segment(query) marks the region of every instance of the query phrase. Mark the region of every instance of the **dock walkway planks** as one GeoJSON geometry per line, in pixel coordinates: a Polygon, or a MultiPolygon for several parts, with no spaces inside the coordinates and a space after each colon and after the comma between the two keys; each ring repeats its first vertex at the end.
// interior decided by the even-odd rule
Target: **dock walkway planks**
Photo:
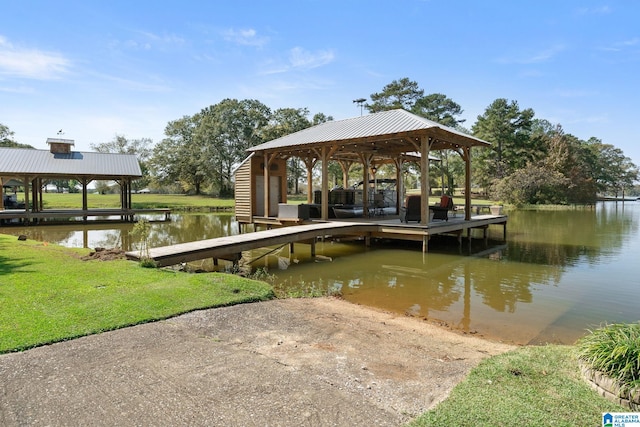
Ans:
{"type": "MultiPolygon", "coordinates": [[[[335,235],[360,234],[372,232],[378,229],[377,225],[372,223],[334,222],[316,222],[309,224],[291,226],[224,237],[209,239],[149,249],[149,257],[157,262],[159,266],[173,265],[207,258],[220,259],[229,259],[233,260],[243,251],[269,246],[311,240],[320,236],[335,235]]],[[[127,258],[136,260],[140,259],[140,251],[131,251],[126,253],[127,258]]]]}
{"type": "MultiPolygon", "coordinates": [[[[282,227],[242,234],[153,248],[149,250],[149,257],[161,266],[167,266],[209,258],[216,259],[238,260],[241,252],[259,248],[297,242],[310,241],[322,236],[333,236],[356,235],[368,237],[386,237],[407,240],[428,240],[430,235],[453,233],[460,236],[463,231],[477,228],[484,229],[492,224],[503,224],[506,230],[507,216],[479,215],[468,221],[452,219],[447,222],[432,223],[427,226],[399,223],[398,219],[361,222],[350,220],[323,222],[316,222],[300,225],[282,227]]],[[[130,251],[126,253],[128,259],[137,260],[141,258],[140,251],[130,251]]]]}

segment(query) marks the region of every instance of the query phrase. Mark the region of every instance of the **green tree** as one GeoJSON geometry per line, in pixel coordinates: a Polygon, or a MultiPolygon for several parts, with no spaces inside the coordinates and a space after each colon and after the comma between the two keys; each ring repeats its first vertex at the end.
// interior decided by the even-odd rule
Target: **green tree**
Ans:
{"type": "Polygon", "coordinates": [[[28,148],[33,149],[34,147],[30,145],[26,144],[22,144],[15,141],[13,137],[15,133],[9,129],[9,127],[1,123],[0,124],[0,147],[17,148],[28,148]]]}
{"type": "Polygon", "coordinates": [[[169,122],[165,129],[165,137],[153,150],[153,154],[149,162],[152,173],[157,182],[162,185],[171,185],[177,182],[181,184],[183,191],[193,191],[197,194],[201,194],[203,186],[209,183],[213,172],[211,154],[207,148],[194,136],[199,120],[198,116],[185,116],[179,119],[169,122]]]}
{"type": "Polygon", "coordinates": [[[133,181],[132,186],[134,190],[139,190],[148,186],[151,179],[149,168],[149,161],[153,153],[152,148],[153,141],[149,138],[145,138],[129,140],[123,135],[116,134],[112,141],[94,144],[90,144],[91,149],[101,153],[109,153],[128,154],[136,156],[142,171],[142,178],[137,180],[133,181]]]}
{"type": "Polygon", "coordinates": [[[617,196],[629,189],[633,187],[634,182],[638,180],[638,167],[632,163],[631,159],[625,156],[622,150],[612,145],[603,143],[602,141],[596,138],[590,138],[585,144],[594,159],[593,163],[594,167],[594,177],[597,183],[598,192],[612,194],[617,196]]]}
{"type": "Polygon", "coordinates": [[[483,115],[478,116],[476,123],[472,127],[472,133],[477,137],[491,143],[492,147],[476,151],[474,176],[478,178],[484,187],[489,186],[493,179],[501,179],[522,168],[537,157],[536,150],[531,137],[531,130],[534,113],[532,109],[520,110],[517,102],[499,98],[494,101],[485,111],[483,115]]]}
{"type": "Polygon", "coordinates": [[[434,93],[417,99],[411,110],[415,114],[449,127],[455,128],[466,120],[458,118],[463,113],[462,107],[444,94],[434,93]]]}
{"type": "Polygon", "coordinates": [[[313,116],[312,121],[312,125],[316,125],[328,122],[328,121],[332,121],[334,120],[333,116],[328,116],[323,113],[317,113],[313,116]]]}
{"type": "Polygon", "coordinates": [[[218,194],[224,197],[233,195],[232,172],[234,167],[247,156],[246,149],[264,142],[263,129],[267,126],[271,112],[267,106],[256,100],[247,100],[225,99],[219,103],[203,109],[199,114],[199,119],[195,136],[199,146],[203,147],[203,153],[216,170],[212,176],[216,179],[218,194]]]}
{"type": "Polygon", "coordinates": [[[406,110],[411,111],[418,100],[424,96],[424,90],[419,88],[418,83],[406,77],[399,80],[395,80],[385,86],[381,92],[371,94],[370,96],[372,103],[364,105],[370,113],[372,113],[394,109],[402,108],[406,110]]]}

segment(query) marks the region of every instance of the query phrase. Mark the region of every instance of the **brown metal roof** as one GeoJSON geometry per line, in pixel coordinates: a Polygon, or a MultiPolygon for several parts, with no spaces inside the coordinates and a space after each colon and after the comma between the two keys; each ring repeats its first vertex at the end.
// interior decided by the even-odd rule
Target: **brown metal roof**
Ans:
{"type": "Polygon", "coordinates": [[[248,151],[274,151],[284,155],[299,155],[304,151],[332,143],[340,146],[336,153],[339,158],[341,154],[348,157],[348,153],[370,152],[382,155],[399,155],[417,151],[420,137],[429,137],[432,142],[431,150],[454,149],[460,146],[490,146],[487,142],[401,109],[396,109],[343,120],[326,122],[274,140],[252,147],[248,151]]]}
{"type": "Polygon", "coordinates": [[[138,178],[142,176],[141,168],[135,155],[88,152],[52,153],[48,150],[43,150],[0,147],[0,177],[35,175],[43,177],[52,176],[79,177],[89,177],[93,179],[113,179],[125,177],[138,178]]]}

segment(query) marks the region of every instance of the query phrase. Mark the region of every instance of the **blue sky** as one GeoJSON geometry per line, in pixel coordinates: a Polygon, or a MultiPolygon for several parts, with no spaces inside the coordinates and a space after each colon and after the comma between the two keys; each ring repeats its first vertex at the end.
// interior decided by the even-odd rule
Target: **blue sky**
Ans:
{"type": "Polygon", "coordinates": [[[390,1],[308,0],[286,1],[49,1],[3,1],[0,30],[0,121],[14,131],[16,141],[45,149],[46,137],[54,137],[61,128],[65,138],[75,139],[77,150],[89,150],[89,144],[111,141],[116,134],[161,141],[167,122],[195,113],[226,98],[257,99],[273,109],[287,107],[308,108],[312,114],[321,112],[340,120],[361,114],[353,99],[369,97],[390,82],[407,76],[428,93],[444,93],[462,106],[468,128],[497,97],[517,101],[522,109],[532,107],[537,117],[561,124],[565,131],[585,140],[593,136],[620,148],[640,166],[640,84],[640,1],[491,1],[454,1],[408,0],[390,1]]]}

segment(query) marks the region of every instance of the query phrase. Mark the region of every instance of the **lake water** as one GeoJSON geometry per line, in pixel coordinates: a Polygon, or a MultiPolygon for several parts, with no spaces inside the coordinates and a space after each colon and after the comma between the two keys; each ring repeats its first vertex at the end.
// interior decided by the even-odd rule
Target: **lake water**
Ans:
{"type": "MultiPolygon", "coordinates": [[[[243,255],[256,268],[266,268],[278,284],[296,290],[320,289],[340,293],[345,300],[431,321],[473,334],[520,344],[549,342],[571,344],[587,330],[608,322],[637,322],[640,318],[640,202],[613,203],[605,202],[593,208],[546,211],[509,211],[507,242],[502,241],[502,227],[492,228],[488,246],[478,239],[459,248],[454,238],[436,237],[431,240],[428,253],[422,253],[420,244],[401,242],[374,242],[370,248],[365,248],[362,242],[318,242],[316,246],[317,258],[311,258],[309,245],[296,244],[294,253],[289,253],[289,246],[251,251],[243,255]]],[[[104,225],[50,226],[24,228],[0,227],[0,234],[27,234],[30,238],[70,246],[136,248],[129,235],[132,224],[104,225]]],[[[173,214],[173,222],[152,224],[151,247],[234,234],[239,230],[231,214],[173,214]]],[[[209,270],[213,268],[211,259],[191,264],[192,269],[209,270]]]]}

